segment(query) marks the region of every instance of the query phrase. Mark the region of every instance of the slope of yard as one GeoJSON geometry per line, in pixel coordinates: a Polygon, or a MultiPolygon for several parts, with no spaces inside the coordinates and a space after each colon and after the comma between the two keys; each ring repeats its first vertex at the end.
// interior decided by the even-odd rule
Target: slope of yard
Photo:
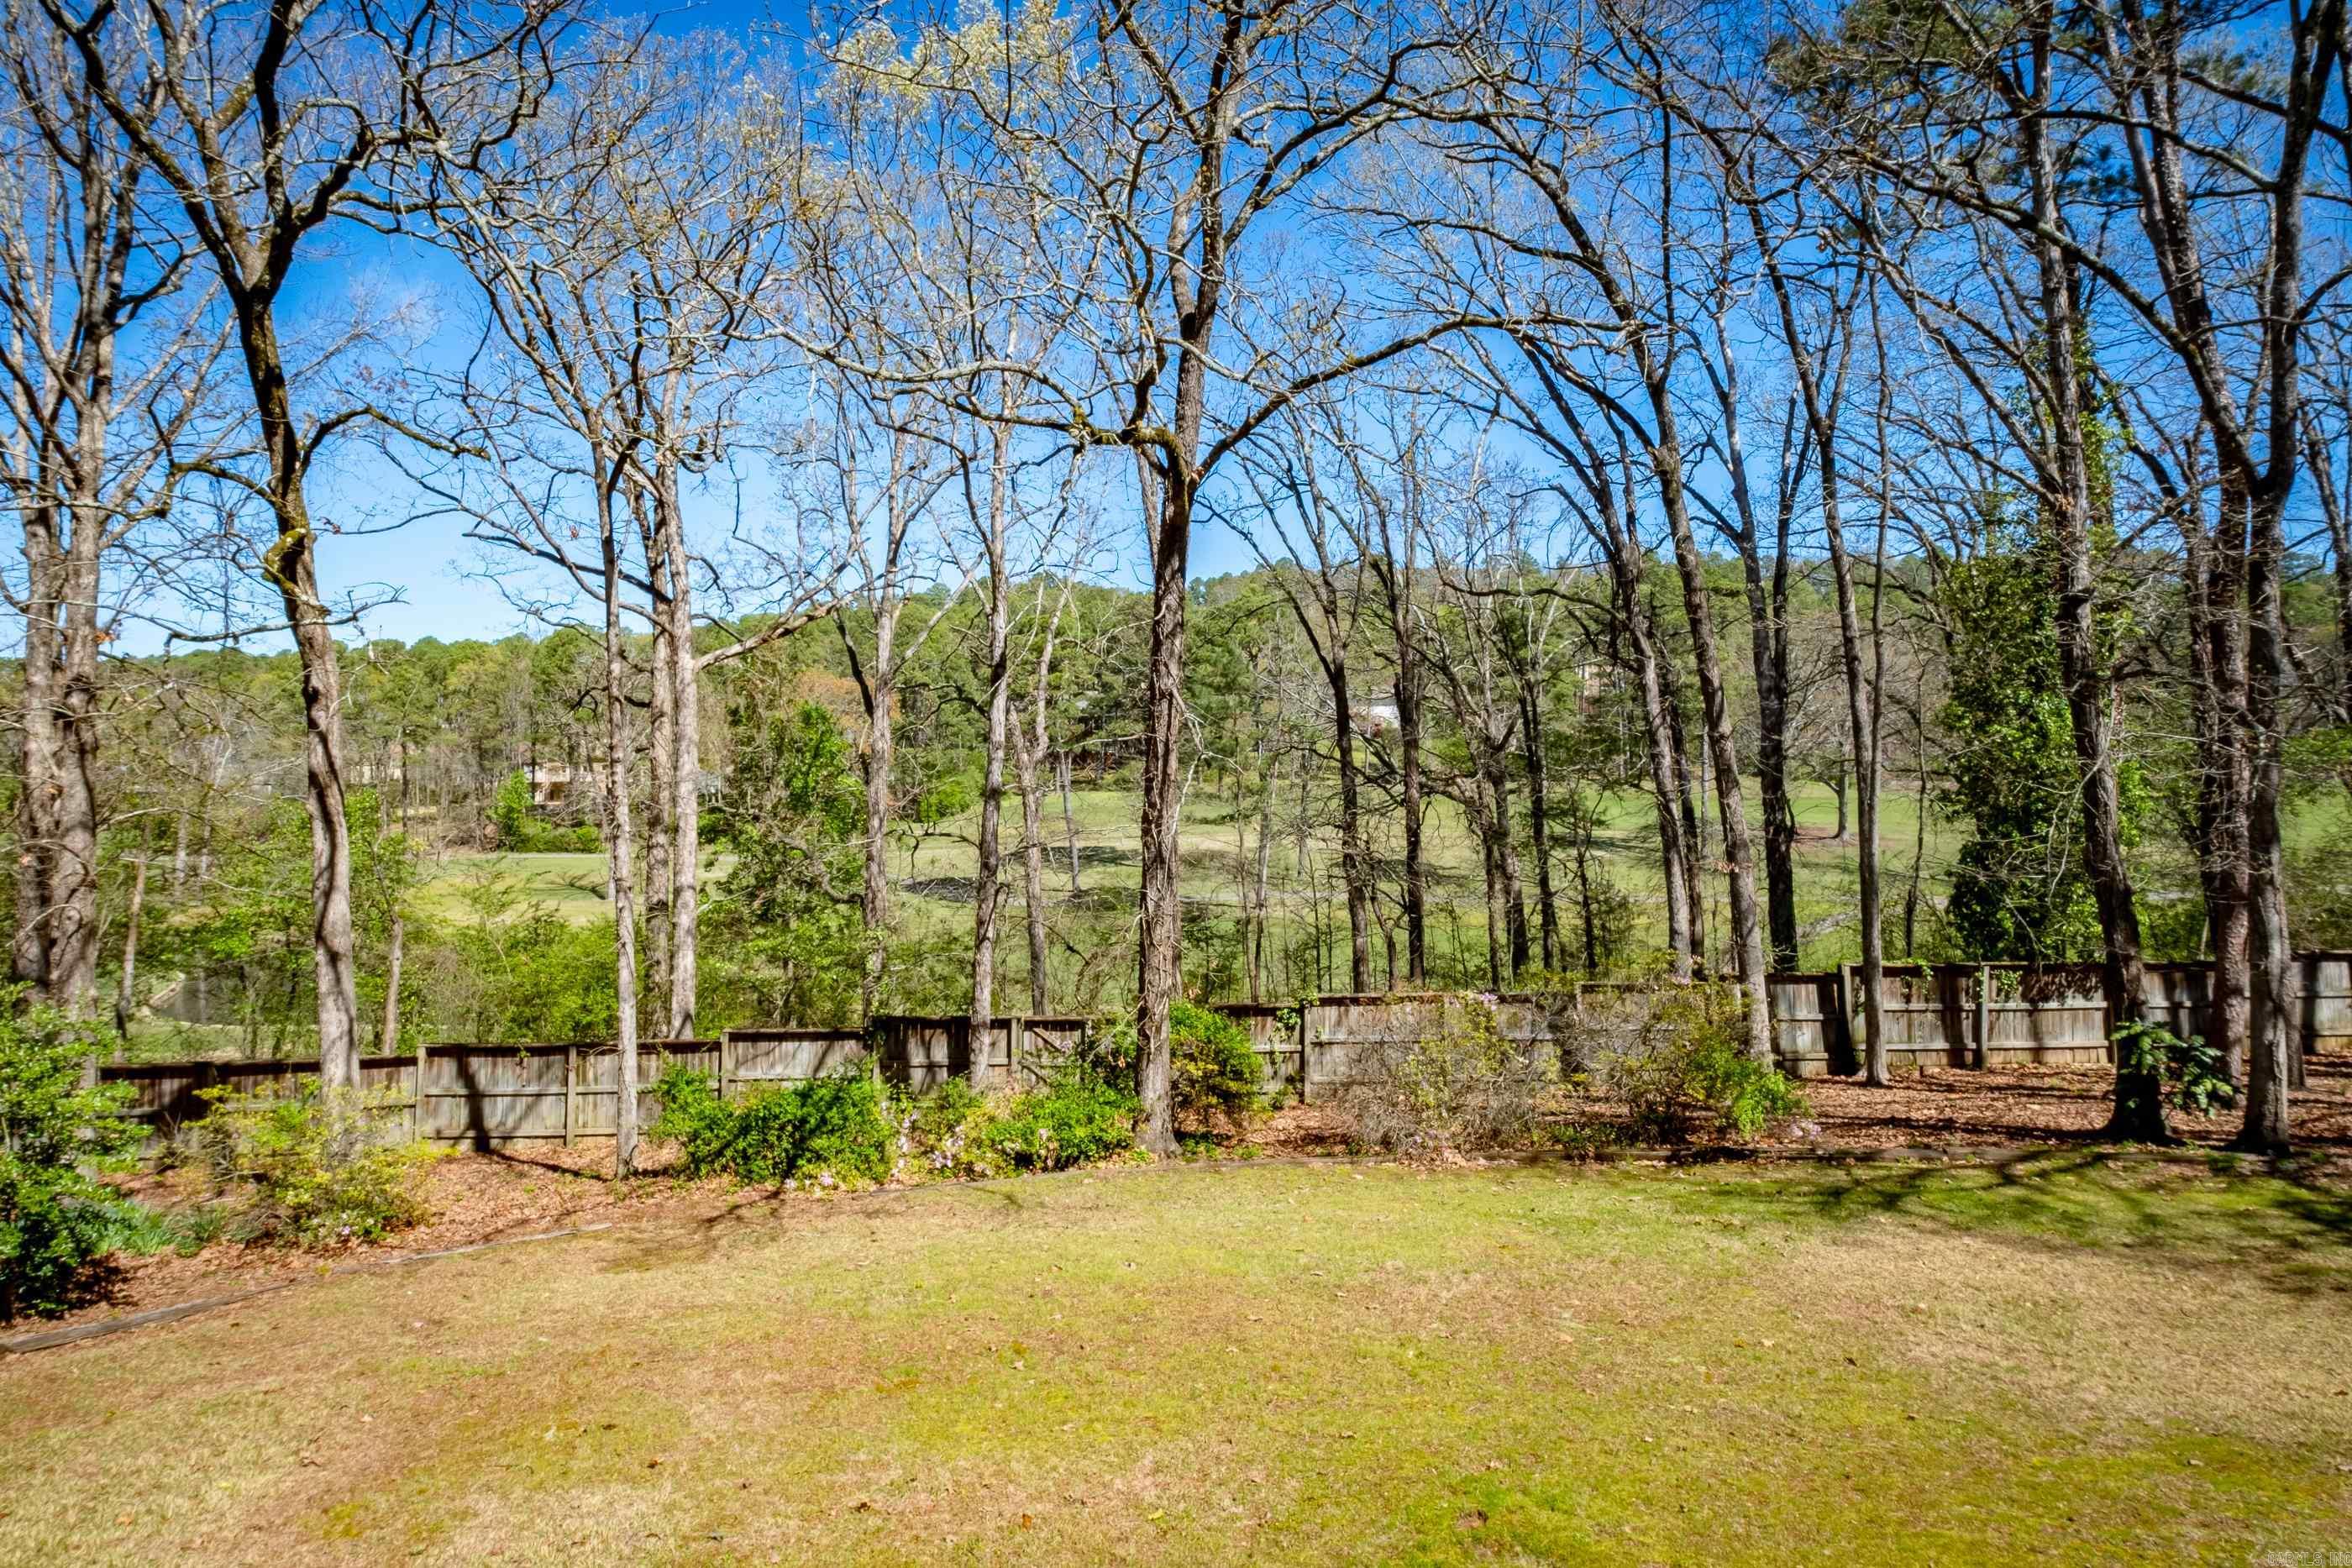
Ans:
{"type": "Polygon", "coordinates": [[[1458,1169],[1285,1163],[1136,1168],[817,1201],[761,1196],[578,1238],[319,1281],[178,1324],[0,1362],[0,1561],[388,1562],[1840,1562],[2319,1561],[2352,1540],[2352,1204],[2339,1192],[2179,1163],[2048,1153],[2000,1167],[1458,1169]]]}

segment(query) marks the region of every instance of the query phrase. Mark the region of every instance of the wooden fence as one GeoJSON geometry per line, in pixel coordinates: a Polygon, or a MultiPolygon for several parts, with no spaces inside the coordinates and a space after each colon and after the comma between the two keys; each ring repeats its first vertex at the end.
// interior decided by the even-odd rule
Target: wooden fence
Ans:
{"type": "MultiPolygon", "coordinates": [[[[521,1141],[612,1135],[617,1120],[618,1057],[609,1043],[507,1045],[439,1043],[408,1055],[363,1058],[362,1088],[394,1104],[406,1104],[417,1136],[487,1148],[521,1141]]],[[[2096,968],[1987,964],[1887,967],[1884,1003],[1890,1057],[1897,1067],[2105,1063],[2112,1058],[2096,968]]],[[[859,1030],[776,1028],[729,1030],[718,1039],[648,1042],[639,1070],[647,1088],[670,1063],[712,1072],[728,1098],[762,1086],[866,1069],[918,1093],[971,1071],[975,1033],[966,1018],[887,1015],[859,1030]]],[[[1244,1027],[1260,1061],[1260,1085],[1270,1100],[1328,1101],[1362,1080],[1368,1052],[1438,1036],[1459,1026],[1462,997],[1432,993],[1323,996],[1295,1006],[1221,1003],[1216,1009],[1244,1027]]],[[[1856,1071],[1860,997],[1852,969],[1773,976],[1769,983],[1777,1057],[1791,1076],[1816,1077],[1856,1071]]],[[[160,1135],[205,1112],[205,1089],[245,1091],[316,1072],[316,1061],[242,1061],[103,1066],[101,1079],[133,1086],[131,1114],[149,1121],[160,1135]]],[[[1038,1082],[1084,1042],[1094,1022],[1076,1016],[997,1017],[981,1031],[989,1078],[1010,1085],[1038,1082]]],[[[2352,952],[2300,954],[2298,1019],[2305,1051],[2352,1051],[2352,952]]],[[[1531,1051],[1573,1040],[1580,1012],[1626,987],[1595,983],[1571,996],[1495,998],[1500,1033],[1531,1051]]],[[[2184,1037],[2205,1033],[2210,975],[2207,963],[2148,965],[2144,996],[2148,1017],[2184,1037]]],[[[649,1094],[641,1113],[647,1122],[658,1112],[649,1094]]]]}

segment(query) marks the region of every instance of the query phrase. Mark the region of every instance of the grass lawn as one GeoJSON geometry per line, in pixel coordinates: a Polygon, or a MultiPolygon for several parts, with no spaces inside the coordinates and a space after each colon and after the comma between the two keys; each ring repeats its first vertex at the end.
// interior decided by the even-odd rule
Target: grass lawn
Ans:
{"type": "Polygon", "coordinates": [[[746,1195],[720,1218],[655,1218],[600,1234],[322,1280],[184,1322],[0,1363],[0,1561],[770,1562],[2035,1562],[2329,1560],[2352,1547],[2352,1206],[2337,1192],[2184,1165],[2044,1154],[2026,1166],[1444,1169],[1328,1164],[1168,1166],[823,1200],[746,1195]]]}

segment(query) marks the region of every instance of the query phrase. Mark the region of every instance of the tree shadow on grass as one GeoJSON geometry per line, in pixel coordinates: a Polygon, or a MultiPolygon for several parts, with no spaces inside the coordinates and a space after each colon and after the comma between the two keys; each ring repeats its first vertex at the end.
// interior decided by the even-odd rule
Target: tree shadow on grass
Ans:
{"type": "Polygon", "coordinates": [[[1799,1181],[1760,1184],[1755,1197],[1785,1218],[1845,1223],[1883,1217],[1990,1234],[2045,1247],[2160,1250],[2168,1263],[2252,1273],[2273,1289],[2298,1294],[2352,1291],[2352,1192],[2287,1166],[2272,1174],[2253,1174],[2230,1155],[2163,1159],[2109,1147],[2025,1150],[1978,1165],[1913,1163],[1825,1167],[1799,1181]]]}

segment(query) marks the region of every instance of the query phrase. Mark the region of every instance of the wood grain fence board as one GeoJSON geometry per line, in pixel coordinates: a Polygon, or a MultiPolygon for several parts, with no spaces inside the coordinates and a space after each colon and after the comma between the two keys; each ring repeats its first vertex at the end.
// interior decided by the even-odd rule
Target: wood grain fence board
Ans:
{"type": "Polygon", "coordinates": [[[2299,1014],[2305,1051],[2311,1053],[2341,1054],[2352,1051],[2352,952],[2328,951],[2303,955],[2299,1014]]]}
{"type": "Polygon", "coordinates": [[[1259,1091],[1270,1104],[1302,1092],[1305,1054],[1300,1042],[1297,1009],[1265,1003],[1219,1003],[1213,1009],[1243,1028],[1259,1061],[1259,1091]]]}
{"type": "MultiPolygon", "coordinates": [[[[427,1138],[492,1147],[512,1141],[611,1134],[617,1116],[618,1060],[610,1044],[451,1044],[362,1061],[362,1086],[411,1116],[427,1138]]],[[[868,1030],[786,1028],[732,1030],[721,1040],[647,1041],[640,1065],[644,1122],[659,1113],[651,1085],[669,1062],[721,1074],[725,1094],[874,1064],[893,1085],[919,1093],[970,1071],[971,1029],[964,1018],[886,1015],[868,1030]]],[[[1458,1024],[1447,1016],[1461,999],[1431,994],[1319,996],[1293,1009],[1268,1004],[1221,1004],[1249,1034],[1269,1097],[1326,1098],[1361,1080],[1366,1051],[1434,1038],[1458,1024]]],[[[2095,1065],[2110,1061],[2105,1010],[2094,970],[1994,964],[1995,995],[1985,1010],[1989,1062],[2095,1065]]],[[[1976,1049],[1976,966],[1888,965],[1885,1005],[1890,1054],[1898,1065],[1969,1064],[1976,1049]]],[[[1854,1070],[1859,997],[1850,973],[1775,974],[1769,982],[1777,1054],[1785,1071],[1808,1077],[1854,1070]]],[[[157,1138],[205,1113],[206,1089],[247,1092],[316,1074],[316,1061],[197,1061],[101,1066],[101,1081],[131,1085],[130,1116],[147,1122],[157,1138]]],[[[998,1080],[1034,1084],[1085,1041],[1091,1019],[1045,1016],[993,1019],[980,1043],[998,1080]]],[[[2307,1051],[2352,1051],[2352,952],[2299,954],[2299,1015],[2307,1051]]],[[[2194,961],[2147,967],[2147,1015],[2183,1036],[2207,1033],[2210,965],[2194,961]]],[[[1541,998],[1507,995],[1494,1002],[1497,1028],[1529,1049],[1573,1044],[1573,1011],[1541,998]]],[[[1633,988],[1620,982],[1580,987],[1592,999],[1633,988]]]]}

